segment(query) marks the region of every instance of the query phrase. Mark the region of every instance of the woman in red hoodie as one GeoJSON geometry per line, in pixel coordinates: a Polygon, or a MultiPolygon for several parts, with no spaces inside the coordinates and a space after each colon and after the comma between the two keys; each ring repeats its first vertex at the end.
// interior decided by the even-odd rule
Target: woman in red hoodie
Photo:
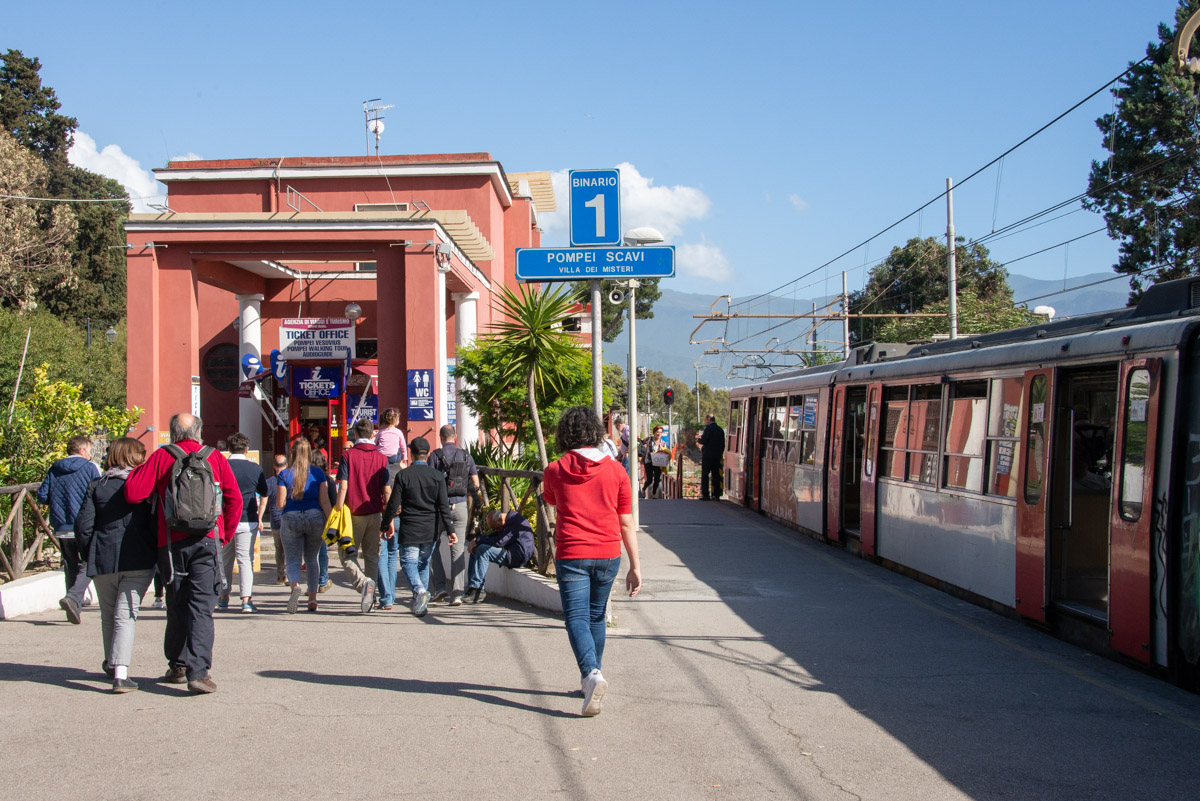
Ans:
{"type": "Polygon", "coordinates": [[[622,540],[630,563],[625,585],[631,597],[638,593],[642,584],[636,534],[633,522],[629,478],[620,464],[599,448],[606,433],[593,411],[587,407],[573,407],[564,413],[556,428],[557,443],[565,455],[546,468],[543,487],[544,501],[557,507],[556,546],[556,571],[568,637],[579,667],[584,698],[582,716],[598,715],[608,684],[600,672],[605,641],[606,609],[609,593],[620,568],[622,540]]]}

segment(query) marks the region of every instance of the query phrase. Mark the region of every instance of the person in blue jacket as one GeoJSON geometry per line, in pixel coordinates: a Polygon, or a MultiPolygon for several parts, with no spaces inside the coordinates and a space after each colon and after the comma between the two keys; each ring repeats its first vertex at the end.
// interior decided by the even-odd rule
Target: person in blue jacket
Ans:
{"type": "Polygon", "coordinates": [[[534,549],[534,536],[530,522],[516,511],[504,512],[493,510],[487,514],[486,522],[492,533],[478,536],[468,546],[471,555],[468,570],[468,585],[466,599],[473,603],[479,603],[487,599],[484,587],[488,567],[493,563],[510,568],[523,566],[531,559],[534,549]]]}
{"type": "Polygon", "coordinates": [[[58,602],[71,624],[81,624],[81,610],[88,585],[91,581],[75,537],[74,524],[87,492],[90,482],[101,477],[100,469],[92,461],[92,443],[90,437],[80,435],[71,438],[67,444],[67,456],[53,463],[37,492],[38,501],[49,506],[50,524],[59,543],[65,576],[66,595],[58,602]]]}

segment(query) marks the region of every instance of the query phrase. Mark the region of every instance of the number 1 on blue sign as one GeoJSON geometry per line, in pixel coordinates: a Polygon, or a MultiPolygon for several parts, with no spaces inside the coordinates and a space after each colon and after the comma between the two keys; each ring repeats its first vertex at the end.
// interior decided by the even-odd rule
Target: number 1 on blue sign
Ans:
{"type": "Polygon", "coordinates": [[[604,239],[605,235],[605,206],[603,194],[597,194],[591,200],[582,204],[586,207],[595,209],[596,217],[596,225],[595,230],[597,239],[604,239]]]}

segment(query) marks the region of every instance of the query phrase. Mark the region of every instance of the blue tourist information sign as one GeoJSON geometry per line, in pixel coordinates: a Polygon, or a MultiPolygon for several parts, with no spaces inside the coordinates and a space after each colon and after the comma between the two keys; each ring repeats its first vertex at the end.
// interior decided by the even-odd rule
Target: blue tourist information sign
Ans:
{"type": "Polygon", "coordinates": [[[675,276],[675,248],[671,246],[648,246],[642,247],[534,248],[519,248],[516,253],[517,257],[516,277],[521,281],[534,281],[538,282],[600,279],[667,278],[675,276]]]}

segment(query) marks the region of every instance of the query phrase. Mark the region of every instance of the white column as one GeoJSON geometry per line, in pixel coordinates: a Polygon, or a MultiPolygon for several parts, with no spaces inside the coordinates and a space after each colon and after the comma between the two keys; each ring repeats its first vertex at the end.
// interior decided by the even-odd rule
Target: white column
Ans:
{"type": "MultiPolygon", "coordinates": [[[[463,347],[473,343],[477,334],[477,302],[480,296],[478,292],[454,293],[452,297],[455,302],[456,338],[456,347],[463,347]]],[[[461,378],[457,378],[456,383],[460,400],[457,406],[457,442],[465,448],[477,441],[479,437],[478,419],[461,403],[462,389],[467,385],[461,378]]]]}
{"type": "MultiPolygon", "coordinates": [[[[261,310],[260,305],[264,298],[263,294],[239,294],[235,296],[239,303],[239,358],[237,368],[239,380],[244,380],[245,375],[242,369],[242,360],[248,353],[261,360],[261,310]]],[[[262,446],[261,434],[262,418],[258,408],[260,401],[254,398],[239,398],[239,430],[249,438],[249,449],[260,450],[262,446]]]]}
{"type": "MultiPolygon", "coordinates": [[[[446,336],[447,330],[447,303],[446,272],[448,268],[439,265],[437,270],[436,285],[436,352],[434,389],[436,428],[439,428],[447,423],[448,418],[446,386],[448,381],[446,336]]],[[[435,430],[433,447],[436,447],[436,432],[435,430]]]]}

